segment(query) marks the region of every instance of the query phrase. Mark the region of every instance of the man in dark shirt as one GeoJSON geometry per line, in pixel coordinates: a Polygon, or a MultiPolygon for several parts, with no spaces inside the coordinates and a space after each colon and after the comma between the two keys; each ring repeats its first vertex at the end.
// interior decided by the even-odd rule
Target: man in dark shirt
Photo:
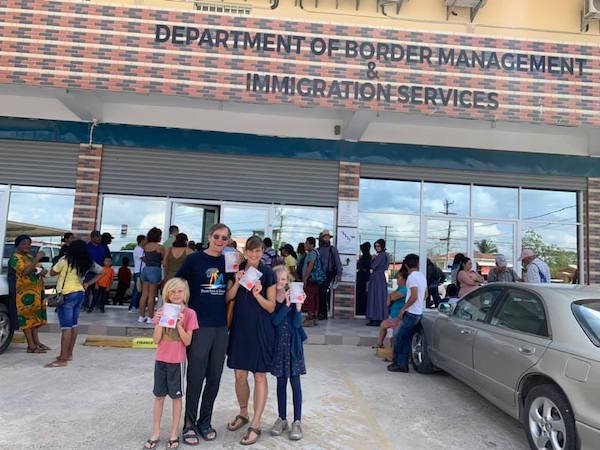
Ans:
{"type": "MultiPolygon", "coordinates": [[[[90,240],[87,244],[88,252],[92,260],[102,267],[104,264],[104,259],[106,256],[110,256],[110,253],[102,241],[102,234],[97,230],[93,230],[90,234],[90,240]]],[[[100,292],[94,285],[91,285],[86,292],[86,308],[87,312],[91,312],[98,303],[100,292]]],[[[83,281],[88,281],[96,275],[92,272],[88,272],[83,281]]]]}
{"type": "Polygon", "coordinates": [[[330,304],[331,290],[335,288],[341,279],[342,271],[342,266],[338,251],[331,243],[331,233],[327,230],[323,230],[319,236],[319,245],[318,250],[324,270],[326,274],[326,279],[324,283],[319,286],[319,320],[327,320],[328,316],[328,312],[330,304]]]}
{"type": "Polygon", "coordinates": [[[206,442],[216,439],[217,434],[211,424],[213,407],[219,388],[228,341],[225,294],[227,283],[223,251],[229,242],[231,234],[230,228],[223,224],[217,224],[210,228],[208,249],[188,255],[176,276],[188,281],[190,292],[189,307],[196,312],[200,328],[194,331],[191,344],[187,348],[188,363],[187,376],[186,409],[183,432],[183,442],[189,445],[199,444],[198,432],[206,442]],[[202,395],[202,400],[198,417],[198,405],[202,395]]]}

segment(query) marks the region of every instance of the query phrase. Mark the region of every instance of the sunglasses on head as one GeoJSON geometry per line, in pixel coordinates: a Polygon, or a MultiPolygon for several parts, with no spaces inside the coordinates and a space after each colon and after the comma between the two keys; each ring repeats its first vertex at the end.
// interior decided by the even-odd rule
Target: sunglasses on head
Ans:
{"type": "Polygon", "coordinates": [[[215,240],[219,240],[224,241],[224,242],[229,240],[229,236],[225,235],[217,235],[215,234],[212,236],[215,240]]]}

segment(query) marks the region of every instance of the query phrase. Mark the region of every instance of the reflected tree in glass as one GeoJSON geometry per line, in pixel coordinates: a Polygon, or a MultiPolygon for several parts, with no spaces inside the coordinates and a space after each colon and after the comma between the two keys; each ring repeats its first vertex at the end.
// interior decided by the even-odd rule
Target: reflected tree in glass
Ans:
{"type": "Polygon", "coordinates": [[[552,278],[568,282],[572,279],[574,273],[578,267],[578,258],[577,254],[578,242],[578,225],[546,224],[524,224],[522,230],[522,247],[533,250],[535,254],[549,265],[552,278]]]}

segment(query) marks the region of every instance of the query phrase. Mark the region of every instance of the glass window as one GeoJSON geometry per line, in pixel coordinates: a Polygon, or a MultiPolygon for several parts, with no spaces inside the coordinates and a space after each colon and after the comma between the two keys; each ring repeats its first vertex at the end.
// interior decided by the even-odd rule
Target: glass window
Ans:
{"type": "Polygon", "coordinates": [[[6,241],[12,241],[20,234],[27,234],[39,241],[59,243],[63,234],[71,229],[74,201],[74,190],[70,189],[40,188],[30,188],[22,189],[15,187],[17,191],[10,194],[6,241]]]}
{"type": "Polygon", "coordinates": [[[236,241],[238,250],[243,251],[246,241],[250,236],[255,235],[264,238],[267,224],[268,214],[268,208],[235,206],[223,206],[221,212],[222,217],[221,221],[229,226],[232,232],[232,239],[236,241]]]}
{"type": "Polygon", "coordinates": [[[510,267],[514,266],[514,225],[510,223],[495,222],[491,221],[487,222],[473,222],[473,249],[474,259],[482,271],[482,275],[486,276],[491,268],[495,266],[495,258],[497,254],[501,254],[505,256],[510,267]]]}
{"type": "Polygon", "coordinates": [[[420,182],[408,181],[360,179],[360,186],[359,207],[360,211],[410,213],[418,214],[420,207],[420,182]]]}
{"type": "Polygon", "coordinates": [[[548,221],[551,222],[577,222],[577,192],[522,189],[522,220],[548,221]]]}
{"type": "Polygon", "coordinates": [[[482,218],[492,218],[515,219],[518,217],[518,189],[514,188],[479,186],[473,186],[473,195],[472,216],[482,218]]]}
{"type": "Polygon", "coordinates": [[[464,320],[484,322],[493,305],[500,297],[504,291],[500,288],[482,288],[473,293],[466,296],[457,303],[453,314],[456,318],[464,320]]]}
{"type": "MultiPolygon", "coordinates": [[[[402,261],[407,253],[419,253],[419,236],[420,220],[418,216],[387,214],[365,213],[359,213],[359,236],[358,240],[359,244],[369,241],[372,246],[377,239],[385,238],[387,250],[392,262],[402,261]]],[[[373,246],[370,251],[374,253],[373,246]]]]}
{"type": "Polygon", "coordinates": [[[167,204],[166,200],[147,199],[142,197],[116,197],[106,196],[103,198],[102,211],[102,217],[100,231],[110,233],[115,237],[110,246],[110,250],[126,250],[135,248],[137,236],[141,234],[145,235],[151,227],[157,227],[163,230],[163,239],[166,239],[167,235],[163,229],[165,222],[165,217],[167,204]],[[125,233],[121,234],[124,229],[125,233]]]}
{"type": "Polygon", "coordinates": [[[424,183],[423,200],[423,212],[427,214],[459,216],[469,216],[470,207],[470,185],[459,185],[435,183],[424,183]]]}
{"type": "Polygon", "coordinates": [[[600,347],[600,300],[587,300],[585,301],[579,301],[572,304],[572,310],[579,323],[594,345],[600,347]]]}
{"type": "Polygon", "coordinates": [[[532,294],[522,291],[511,289],[505,301],[497,311],[492,319],[491,324],[493,325],[540,336],[548,336],[548,330],[545,311],[541,300],[532,294]]]}
{"type": "Polygon", "coordinates": [[[456,253],[462,253],[467,254],[468,242],[468,223],[465,221],[457,220],[429,219],[427,222],[427,257],[439,267],[447,273],[452,263],[456,253]]]}
{"type": "MultiPolygon", "coordinates": [[[[188,237],[188,239],[199,243],[201,242],[206,244],[208,241],[208,233],[210,229],[216,222],[216,207],[208,207],[204,205],[189,203],[173,203],[172,208],[172,213],[171,224],[178,226],[180,232],[185,233],[188,237]]],[[[165,234],[163,234],[163,241],[169,237],[165,234]]]]}
{"type": "Polygon", "coordinates": [[[569,225],[545,223],[538,223],[536,224],[523,224],[521,233],[522,243],[522,248],[532,249],[536,255],[548,264],[553,281],[560,280],[567,283],[572,281],[578,266],[578,225],[569,225]]]}
{"type": "MultiPolygon", "coordinates": [[[[272,227],[272,236],[274,248],[279,248],[282,244],[290,243],[295,249],[298,243],[305,242],[306,238],[311,236],[317,239],[320,232],[326,229],[335,235],[334,216],[334,210],[325,208],[306,208],[298,207],[282,206],[274,208],[272,227]]],[[[331,243],[335,245],[335,237],[331,243]]]]}

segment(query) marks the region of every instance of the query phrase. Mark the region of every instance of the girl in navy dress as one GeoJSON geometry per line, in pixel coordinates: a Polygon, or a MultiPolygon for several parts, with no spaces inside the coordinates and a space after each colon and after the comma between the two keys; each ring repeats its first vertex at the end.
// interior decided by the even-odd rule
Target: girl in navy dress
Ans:
{"type": "Polygon", "coordinates": [[[240,412],[233,421],[227,424],[228,430],[233,431],[240,429],[249,422],[248,404],[250,393],[248,382],[248,371],[254,374],[254,399],[253,403],[254,413],[250,426],[240,442],[243,446],[256,443],[261,433],[261,419],[266,405],[268,390],[266,373],[271,371],[274,345],[274,328],[271,322],[271,314],[275,309],[275,299],[276,295],[275,276],[271,268],[260,262],[263,253],[262,240],[257,236],[252,236],[247,240],[245,248],[246,262],[242,263],[234,281],[229,281],[226,296],[227,301],[235,300],[232,323],[229,338],[227,366],[235,371],[235,389],[240,408],[240,412]],[[241,285],[240,281],[246,269],[252,267],[263,273],[251,292],[241,285]]]}
{"type": "Polygon", "coordinates": [[[278,418],[271,429],[272,436],[278,436],[288,430],[287,413],[287,383],[289,378],[292,387],[294,411],[294,419],[289,436],[290,440],[302,440],[301,416],[302,398],[300,375],[306,374],[303,350],[303,342],[307,337],[302,326],[301,303],[291,304],[289,285],[289,274],[284,266],[275,266],[274,271],[277,279],[276,288],[276,296],[277,304],[271,318],[275,328],[275,343],[273,365],[271,372],[277,378],[278,418]]]}

